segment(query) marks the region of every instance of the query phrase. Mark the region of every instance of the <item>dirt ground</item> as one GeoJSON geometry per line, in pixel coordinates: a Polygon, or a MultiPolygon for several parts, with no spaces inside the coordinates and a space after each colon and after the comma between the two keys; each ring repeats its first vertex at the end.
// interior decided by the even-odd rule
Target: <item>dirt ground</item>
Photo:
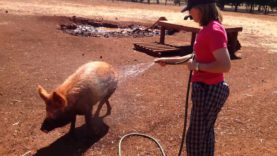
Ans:
{"type": "MultiPolygon", "coordinates": [[[[67,134],[69,126],[59,128],[48,134],[43,133],[40,129],[41,124],[45,116],[45,105],[36,92],[37,83],[42,85],[49,91],[58,85],[79,66],[89,61],[102,60],[110,63],[122,73],[123,68],[136,66],[140,64],[151,64],[153,57],[133,50],[133,42],[150,41],[158,41],[159,37],[135,38],[106,38],[78,37],[64,33],[58,29],[60,24],[69,22],[68,18],[74,16],[95,19],[100,18],[116,22],[138,22],[149,25],[162,16],[172,20],[177,19],[182,19],[184,15],[180,13],[181,7],[177,6],[151,5],[113,1],[95,0],[91,1],[87,0],[27,0],[0,0],[0,111],[1,115],[0,130],[0,155],[11,155],[67,156],[71,155],[104,156],[115,156],[118,152],[118,142],[123,135],[132,132],[141,132],[152,136],[158,139],[169,156],[177,155],[181,139],[184,115],[184,105],[187,81],[189,72],[184,65],[162,67],[158,65],[154,65],[139,75],[122,79],[118,88],[110,100],[113,109],[111,115],[103,119],[95,119],[94,125],[103,132],[88,141],[85,137],[84,118],[78,117],[77,121],[77,133],[78,139],[72,139],[67,134]]],[[[227,102],[219,116],[216,125],[216,155],[223,156],[270,156],[277,155],[277,76],[276,72],[277,54],[277,16],[256,15],[228,12],[224,12],[224,24],[229,25],[243,26],[243,31],[238,35],[242,48],[239,52],[241,59],[232,60],[232,70],[226,74],[226,80],[230,85],[231,93],[227,102]]],[[[123,142],[122,153],[129,156],[140,155],[160,155],[159,151],[153,142],[139,137],[132,137],[123,142]]],[[[189,42],[189,33],[179,33],[167,38],[172,43],[189,42]]]]}

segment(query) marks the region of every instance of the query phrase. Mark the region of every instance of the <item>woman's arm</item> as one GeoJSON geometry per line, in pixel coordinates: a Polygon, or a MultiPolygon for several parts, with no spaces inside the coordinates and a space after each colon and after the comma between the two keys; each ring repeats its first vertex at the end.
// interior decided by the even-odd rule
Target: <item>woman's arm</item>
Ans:
{"type": "Polygon", "coordinates": [[[215,61],[211,63],[199,63],[195,61],[191,60],[188,63],[188,68],[191,70],[196,70],[198,65],[198,70],[203,71],[205,71],[215,73],[220,73],[229,72],[229,71],[231,67],[231,63],[229,53],[227,48],[220,48],[222,49],[217,49],[217,50],[213,52],[214,58],[215,56],[215,61]]]}

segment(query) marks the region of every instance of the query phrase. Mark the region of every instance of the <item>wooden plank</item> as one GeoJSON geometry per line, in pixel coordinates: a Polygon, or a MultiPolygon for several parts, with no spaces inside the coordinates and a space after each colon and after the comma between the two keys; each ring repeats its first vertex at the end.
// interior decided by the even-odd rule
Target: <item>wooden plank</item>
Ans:
{"type": "Polygon", "coordinates": [[[142,46],[155,49],[164,49],[167,50],[165,49],[171,50],[175,50],[179,48],[173,46],[165,45],[154,43],[133,43],[136,44],[139,46],[142,46]]]}
{"type": "MultiPolygon", "coordinates": [[[[167,29],[174,29],[186,31],[191,32],[197,33],[199,32],[201,28],[198,24],[198,23],[188,20],[179,20],[177,21],[159,21],[158,24],[159,25],[166,28],[167,29]]],[[[226,32],[235,32],[242,31],[243,28],[239,26],[235,26],[225,25],[223,24],[225,28],[226,32]]]]}
{"type": "Polygon", "coordinates": [[[179,49],[152,49],[145,47],[140,47],[139,49],[143,50],[141,51],[147,50],[145,51],[158,52],[172,52],[181,50],[179,49]]]}
{"type": "Polygon", "coordinates": [[[177,49],[175,50],[153,50],[153,52],[155,52],[158,53],[156,52],[163,53],[176,52],[179,50],[177,49]]]}
{"type": "Polygon", "coordinates": [[[141,51],[145,52],[146,50],[146,52],[159,53],[159,56],[161,53],[176,52],[181,50],[181,48],[175,47],[171,45],[164,45],[156,43],[134,43],[135,49],[141,51]]]}
{"type": "Polygon", "coordinates": [[[187,31],[191,32],[198,33],[200,29],[200,27],[196,25],[194,21],[193,23],[190,21],[181,22],[179,21],[180,22],[174,21],[159,21],[158,24],[159,25],[167,29],[173,29],[187,31]]]}
{"type": "Polygon", "coordinates": [[[171,47],[175,48],[177,47],[172,45],[166,44],[161,44],[157,42],[137,42],[133,44],[144,45],[150,45],[151,46],[152,45],[160,47],[171,47]]]}
{"type": "Polygon", "coordinates": [[[145,43],[141,44],[134,43],[136,44],[133,44],[141,47],[144,47],[150,49],[165,50],[179,50],[179,48],[177,47],[169,46],[158,44],[154,43],[156,44],[145,43]]]}
{"type": "Polygon", "coordinates": [[[244,29],[241,27],[226,27],[225,29],[227,33],[236,32],[240,32],[244,29]]]}
{"type": "Polygon", "coordinates": [[[155,53],[153,50],[146,49],[142,47],[138,46],[135,45],[135,49],[138,51],[143,52],[152,56],[159,57],[161,56],[161,53],[156,51],[155,53]]]}
{"type": "Polygon", "coordinates": [[[160,43],[163,44],[165,43],[165,27],[161,26],[160,35],[160,43]]]}
{"type": "MultiPolygon", "coordinates": [[[[196,35],[196,34],[203,28],[199,26],[199,24],[193,21],[187,20],[180,20],[176,21],[158,21],[157,24],[160,25],[163,32],[166,30],[164,29],[174,29],[183,31],[192,32],[191,41],[191,45],[189,46],[193,47],[194,42],[196,35]]],[[[223,24],[227,33],[228,41],[228,48],[231,58],[236,58],[235,52],[237,52],[240,48],[241,46],[238,40],[237,35],[238,37],[238,32],[240,32],[244,29],[243,28],[239,26],[235,26],[225,25],[223,24]]],[[[165,37],[161,35],[160,38],[160,43],[164,44],[165,37]]]]}

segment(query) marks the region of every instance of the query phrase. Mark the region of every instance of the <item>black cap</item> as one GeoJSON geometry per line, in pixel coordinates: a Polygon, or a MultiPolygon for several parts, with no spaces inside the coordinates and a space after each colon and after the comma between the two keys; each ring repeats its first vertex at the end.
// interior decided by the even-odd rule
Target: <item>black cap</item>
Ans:
{"type": "Polygon", "coordinates": [[[191,9],[193,7],[198,5],[203,4],[215,3],[217,1],[215,0],[188,0],[187,5],[180,11],[183,12],[184,12],[191,9]]]}

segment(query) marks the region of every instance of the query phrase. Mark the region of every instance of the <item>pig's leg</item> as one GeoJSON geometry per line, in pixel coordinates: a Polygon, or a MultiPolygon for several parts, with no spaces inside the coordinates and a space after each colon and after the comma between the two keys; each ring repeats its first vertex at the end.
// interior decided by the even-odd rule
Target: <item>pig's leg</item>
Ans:
{"type": "Polygon", "coordinates": [[[106,102],[107,108],[107,112],[104,117],[110,115],[111,114],[111,110],[112,108],[107,98],[106,102]]]}
{"type": "Polygon", "coordinates": [[[75,117],[71,120],[71,124],[69,134],[75,136],[75,127],[76,119],[76,115],[73,116],[75,117]]]}
{"type": "Polygon", "coordinates": [[[107,111],[105,115],[103,116],[105,117],[111,114],[112,107],[111,106],[108,100],[114,92],[115,90],[114,88],[110,93],[105,99],[105,102],[107,106],[107,111]]]}
{"type": "Polygon", "coordinates": [[[104,103],[108,104],[107,105],[107,113],[102,117],[105,117],[111,114],[111,109],[112,109],[110,104],[108,100],[114,92],[116,90],[114,89],[111,91],[110,92],[105,98],[101,100],[98,106],[97,110],[95,114],[96,117],[99,117],[100,112],[104,103]]]}
{"type": "Polygon", "coordinates": [[[105,102],[105,100],[101,100],[96,111],[94,116],[97,117],[99,117],[100,113],[101,110],[103,105],[105,102]]]}
{"type": "Polygon", "coordinates": [[[97,110],[95,114],[95,117],[99,117],[100,112],[102,108],[102,107],[104,104],[105,102],[107,105],[107,113],[102,117],[105,117],[111,114],[111,109],[112,109],[110,104],[108,100],[108,99],[105,98],[105,99],[100,102],[98,106],[97,110]]]}

